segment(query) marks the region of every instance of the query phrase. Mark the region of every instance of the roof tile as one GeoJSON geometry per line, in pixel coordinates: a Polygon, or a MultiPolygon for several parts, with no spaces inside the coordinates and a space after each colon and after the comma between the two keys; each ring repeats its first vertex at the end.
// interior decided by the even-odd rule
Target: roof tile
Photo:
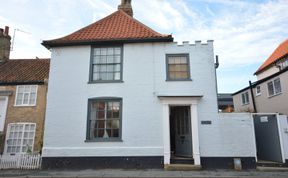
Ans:
{"type": "Polygon", "coordinates": [[[171,35],[164,35],[157,32],[148,27],[127,14],[123,10],[118,10],[110,15],[98,21],[75,32],[71,34],[64,37],[52,40],[43,41],[43,45],[48,46],[52,46],[56,44],[74,43],[81,42],[109,41],[117,40],[140,39],[154,39],[169,38],[173,39],[171,35]]]}
{"type": "Polygon", "coordinates": [[[19,59],[15,60],[9,60],[5,62],[0,63],[0,84],[4,84],[23,83],[44,82],[45,79],[48,79],[49,73],[50,59],[19,59]]]}

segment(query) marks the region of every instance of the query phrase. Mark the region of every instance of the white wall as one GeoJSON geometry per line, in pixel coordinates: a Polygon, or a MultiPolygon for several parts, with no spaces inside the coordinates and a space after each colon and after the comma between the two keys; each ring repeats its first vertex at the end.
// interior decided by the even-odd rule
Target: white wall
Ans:
{"type": "Polygon", "coordinates": [[[235,156],[252,155],[251,150],[245,150],[249,141],[243,140],[244,144],[233,143],[232,149],[228,144],[228,140],[233,141],[231,131],[236,137],[239,133],[249,133],[250,124],[236,119],[231,120],[218,118],[213,48],[213,44],[210,40],[206,45],[199,42],[193,45],[186,44],[179,46],[174,43],[156,43],[124,44],[124,50],[123,73],[123,83],[95,84],[88,84],[90,60],[90,46],[72,47],[53,48],[50,69],[44,139],[43,156],[47,157],[51,156],[163,156],[162,106],[158,97],[164,95],[171,96],[180,95],[190,96],[203,95],[202,99],[198,102],[198,109],[200,144],[200,150],[201,156],[235,156]],[[88,99],[95,97],[106,97],[122,97],[123,101],[122,130],[122,138],[123,142],[86,142],[87,107],[88,99]],[[166,54],[172,54],[175,53],[190,53],[190,65],[192,81],[184,81],[170,82],[166,81],[166,54]],[[211,120],[213,125],[200,125],[201,120],[211,120]],[[224,148],[223,145],[228,145],[228,148],[224,148]],[[232,127],[227,125],[232,123],[232,127]],[[237,127],[237,123],[242,126],[237,127]]]}
{"type": "Polygon", "coordinates": [[[280,71],[278,67],[274,65],[275,66],[272,66],[267,69],[256,75],[258,81],[259,80],[260,80],[276,73],[280,71]]]}
{"type": "Polygon", "coordinates": [[[94,84],[88,84],[90,55],[90,46],[54,48],[52,52],[45,128],[43,155],[46,156],[126,156],[163,155],[162,119],[161,121],[162,108],[157,95],[204,95],[203,99],[199,102],[199,118],[210,118],[214,120],[217,110],[214,69],[213,46],[212,41],[207,44],[200,44],[199,42],[195,45],[186,44],[182,46],[178,46],[174,43],[153,43],[131,44],[124,45],[123,79],[124,83],[94,84]],[[88,98],[99,97],[104,97],[107,96],[123,97],[123,109],[122,136],[123,142],[85,142],[86,134],[87,108],[88,98]],[[168,53],[190,53],[191,76],[193,81],[187,82],[166,82],[166,59],[164,55],[168,53]]]}
{"type": "Polygon", "coordinates": [[[209,157],[216,157],[214,156],[223,157],[256,157],[256,153],[255,136],[254,131],[253,120],[250,113],[219,113],[219,119],[215,120],[211,125],[201,125],[201,129],[206,131],[206,134],[202,133],[202,139],[210,139],[206,137],[210,137],[214,136],[213,141],[211,138],[210,142],[201,149],[201,155],[209,157]]]}

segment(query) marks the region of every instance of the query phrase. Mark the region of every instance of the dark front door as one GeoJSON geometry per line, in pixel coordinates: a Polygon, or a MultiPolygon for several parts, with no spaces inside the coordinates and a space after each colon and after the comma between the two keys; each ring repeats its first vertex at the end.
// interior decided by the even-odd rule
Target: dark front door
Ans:
{"type": "Polygon", "coordinates": [[[273,161],[278,162],[282,162],[281,146],[278,128],[277,117],[276,115],[254,115],[254,123],[256,140],[257,154],[258,160],[273,161]]]}
{"type": "Polygon", "coordinates": [[[191,127],[190,108],[189,106],[174,106],[176,107],[171,107],[171,124],[173,124],[174,136],[174,154],[175,156],[179,156],[192,157],[192,140],[191,127]]]}

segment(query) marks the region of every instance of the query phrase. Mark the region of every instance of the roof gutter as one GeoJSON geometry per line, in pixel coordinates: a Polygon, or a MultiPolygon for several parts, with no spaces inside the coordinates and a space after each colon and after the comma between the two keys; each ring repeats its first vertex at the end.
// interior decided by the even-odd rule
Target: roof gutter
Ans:
{"type": "Polygon", "coordinates": [[[42,41],[44,42],[40,43],[48,49],[49,49],[52,47],[56,47],[73,46],[92,45],[105,45],[129,43],[140,43],[159,42],[173,42],[174,40],[174,39],[170,34],[169,36],[161,38],[150,38],[140,39],[136,38],[126,39],[116,39],[106,40],[92,41],[88,40],[84,41],[66,42],[60,42],[46,41],[42,41]]]}

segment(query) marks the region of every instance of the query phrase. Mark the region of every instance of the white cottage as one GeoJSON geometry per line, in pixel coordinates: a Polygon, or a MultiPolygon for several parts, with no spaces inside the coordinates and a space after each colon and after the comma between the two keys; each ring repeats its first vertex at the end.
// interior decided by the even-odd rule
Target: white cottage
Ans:
{"type": "Polygon", "coordinates": [[[166,165],[182,163],[205,167],[233,167],[233,161],[234,157],[241,158],[244,167],[250,168],[255,166],[255,148],[252,125],[248,115],[242,114],[233,121],[235,127],[228,128],[229,119],[219,118],[217,107],[216,80],[215,73],[213,47],[213,41],[208,41],[204,44],[197,40],[194,45],[186,42],[181,45],[174,44],[172,35],[161,35],[133,18],[133,13],[130,1],[122,1],[119,10],[104,18],[65,37],[53,40],[43,41],[43,45],[52,51],[43,151],[43,168],[160,168],[166,165]]]}

